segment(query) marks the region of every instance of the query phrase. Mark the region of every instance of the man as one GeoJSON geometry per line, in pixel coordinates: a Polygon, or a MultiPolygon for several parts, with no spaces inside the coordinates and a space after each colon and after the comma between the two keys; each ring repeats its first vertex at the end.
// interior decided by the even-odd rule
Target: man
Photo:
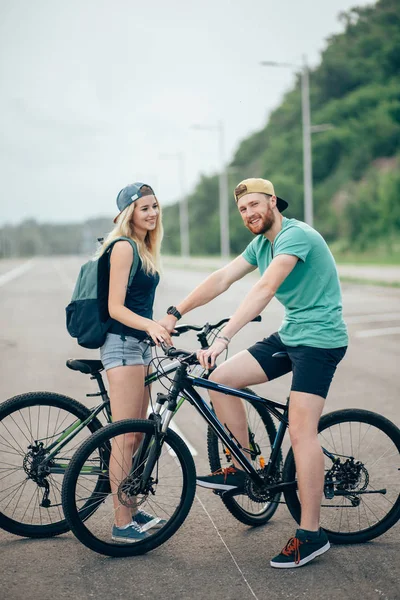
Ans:
{"type": "MultiPolygon", "coordinates": [[[[283,217],[282,213],[289,204],[276,195],[271,181],[253,178],[242,181],[236,188],[234,193],[237,206],[245,226],[256,236],[240,256],[208,277],[176,307],[170,307],[161,322],[168,331],[172,331],[177,320],[194,308],[205,304],[228,289],[232,283],[258,267],[262,277],[253,287],[210,348],[199,352],[199,361],[205,369],[214,366],[216,358],[224,351],[234,335],[264,309],[275,295],[285,308],[285,316],[279,331],[234,356],[216,368],[211,377],[213,381],[239,389],[272,380],[293,370],[289,409],[289,432],[295,458],[302,512],[300,527],[282,550],[270,563],[272,567],[285,568],[301,566],[329,549],[329,541],[324,531],[319,527],[320,507],[324,482],[324,459],[317,435],[317,427],[336,367],[345,354],[348,342],[346,325],[343,320],[341,293],[335,262],[327,244],[319,233],[303,222],[283,217]],[[287,352],[286,357],[278,359],[271,356],[277,352],[287,352]]],[[[245,409],[240,399],[210,391],[210,397],[219,420],[228,424],[230,430],[244,447],[249,447],[245,409]]],[[[197,478],[198,485],[214,489],[242,488],[246,475],[236,463],[229,472],[197,478]]]]}

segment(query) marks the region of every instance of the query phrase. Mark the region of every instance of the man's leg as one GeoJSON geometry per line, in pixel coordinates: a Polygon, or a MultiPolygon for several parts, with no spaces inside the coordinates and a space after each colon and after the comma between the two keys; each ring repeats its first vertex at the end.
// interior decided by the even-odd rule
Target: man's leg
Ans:
{"type": "Polygon", "coordinates": [[[299,494],[301,505],[301,520],[300,527],[279,554],[271,560],[271,566],[278,568],[290,568],[304,565],[328,550],[330,546],[329,541],[324,531],[319,528],[320,508],[324,482],[324,458],[317,434],[318,423],[324,404],[324,398],[317,395],[292,390],[290,397],[289,412],[289,432],[295,459],[299,494]]]}
{"type": "MultiPolygon", "coordinates": [[[[256,359],[246,350],[232,357],[218,367],[210,376],[210,380],[217,383],[238,389],[242,389],[250,385],[262,383],[268,381],[266,374],[256,359]]],[[[210,398],[217,416],[220,421],[223,425],[226,423],[232,433],[242,446],[248,449],[249,445],[246,411],[242,399],[237,397],[223,394],[209,390],[210,398]]],[[[240,468],[236,463],[234,459],[235,465],[240,468]]]]}
{"type": "Polygon", "coordinates": [[[301,524],[295,535],[271,562],[271,566],[279,568],[289,568],[302,566],[328,550],[330,546],[327,535],[319,526],[321,500],[323,495],[324,479],[324,457],[318,438],[318,424],[336,367],[345,354],[346,348],[326,349],[300,346],[288,349],[293,365],[293,377],[289,408],[289,430],[296,466],[298,486],[301,506],[301,524]]]}
{"type": "MultiPolygon", "coordinates": [[[[218,367],[212,374],[210,378],[214,382],[240,389],[250,385],[265,382],[267,378],[265,373],[255,358],[247,350],[239,353],[218,367]]],[[[249,443],[246,411],[242,399],[235,397],[209,390],[210,398],[217,416],[222,424],[226,424],[233,435],[244,448],[249,448],[249,443]]],[[[233,466],[210,475],[197,477],[197,484],[202,487],[226,491],[243,487],[246,475],[233,457],[233,466]]]]}
{"type": "Polygon", "coordinates": [[[324,399],[319,396],[302,392],[292,391],[290,396],[289,413],[289,433],[295,459],[298,485],[301,505],[301,528],[310,531],[319,531],[320,507],[324,483],[324,458],[317,434],[319,421],[324,405],[324,399]]]}

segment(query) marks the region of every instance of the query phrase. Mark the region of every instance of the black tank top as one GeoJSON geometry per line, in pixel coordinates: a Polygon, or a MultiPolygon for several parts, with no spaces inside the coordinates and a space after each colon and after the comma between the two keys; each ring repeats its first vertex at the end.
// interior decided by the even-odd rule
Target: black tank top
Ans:
{"type": "MultiPolygon", "coordinates": [[[[156,288],[160,279],[159,273],[152,274],[150,273],[146,274],[143,268],[141,259],[139,259],[139,264],[131,285],[127,291],[125,306],[136,314],[149,319],[153,318],[153,307],[156,288]]],[[[131,328],[113,319],[111,327],[108,331],[119,335],[132,336],[141,340],[147,337],[147,332],[131,328]]]]}

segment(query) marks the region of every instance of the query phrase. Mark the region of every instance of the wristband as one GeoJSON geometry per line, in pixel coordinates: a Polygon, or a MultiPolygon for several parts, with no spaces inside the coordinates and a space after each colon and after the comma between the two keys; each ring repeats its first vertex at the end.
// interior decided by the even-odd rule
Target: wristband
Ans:
{"type": "Polygon", "coordinates": [[[229,344],[231,340],[227,337],[222,335],[218,335],[217,334],[216,339],[222,339],[228,343],[229,344]]]}
{"type": "Polygon", "coordinates": [[[177,320],[180,320],[182,317],[181,313],[179,312],[175,306],[170,306],[167,310],[167,315],[171,314],[177,318],[177,320]]]}

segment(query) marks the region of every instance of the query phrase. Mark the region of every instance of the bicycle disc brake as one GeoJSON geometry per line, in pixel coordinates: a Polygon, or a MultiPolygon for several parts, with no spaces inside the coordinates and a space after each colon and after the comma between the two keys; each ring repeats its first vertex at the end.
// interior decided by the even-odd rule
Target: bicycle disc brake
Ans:
{"type": "MultiPolygon", "coordinates": [[[[271,486],[275,485],[279,482],[277,477],[271,476],[264,480],[264,485],[261,487],[257,486],[249,477],[246,478],[245,483],[245,492],[248,497],[253,501],[259,503],[263,503],[271,501],[276,493],[273,489],[271,490],[271,486]]],[[[257,473],[262,476],[264,475],[264,469],[258,469],[257,473]]]]}

